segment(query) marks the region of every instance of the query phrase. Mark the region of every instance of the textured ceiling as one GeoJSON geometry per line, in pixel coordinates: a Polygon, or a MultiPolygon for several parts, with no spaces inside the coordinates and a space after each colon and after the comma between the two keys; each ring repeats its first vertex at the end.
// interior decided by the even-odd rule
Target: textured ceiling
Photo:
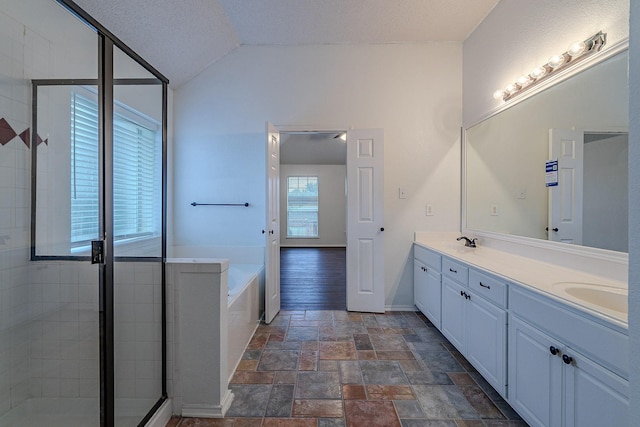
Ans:
{"type": "Polygon", "coordinates": [[[346,43],[410,43],[436,41],[463,41],[500,0],[89,0],[74,0],[77,4],[170,79],[173,86],[179,86],[194,77],[210,64],[218,60],[241,44],[264,45],[335,44],[346,43]]]}

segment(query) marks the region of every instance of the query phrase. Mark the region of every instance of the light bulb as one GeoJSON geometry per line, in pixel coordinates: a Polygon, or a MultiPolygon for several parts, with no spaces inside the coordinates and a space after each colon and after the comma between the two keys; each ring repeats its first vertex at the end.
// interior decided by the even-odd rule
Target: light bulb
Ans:
{"type": "Polygon", "coordinates": [[[581,41],[577,42],[575,42],[570,45],[567,51],[567,52],[571,57],[575,57],[580,55],[586,50],[586,46],[585,42],[581,41]]]}
{"type": "Polygon", "coordinates": [[[531,71],[530,75],[532,79],[536,80],[540,78],[546,74],[547,73],[547,69],[546,68],[541,66],[542,67],[538,67],[531,71]]]}
{"type": "Polygon", "coordinates": [[[499,89],[500,90],[496,90],[493,94],[493,98],[497,100],[502,99],[504,98],[505,94],[505,93],[503,90],[499,89]]]}
{"type": "Polygon", "coordinates": [[[564,55],[554,55],[549,59],[548,64],[551,68],[556,68],[560,66],[565,63],[566,59],[564,55]]]}
{"type": "Polygon", "coordinates": [[[526,86],[532,82],[532,78],[528,75],[524,75],[520,77],[519,77],[517,81],[517,83],[520,87],[524,87],[526,86]]]}
{"type": "Polygon", "coordinates": [[[510,84],[506,86],[504,91],[508,94],[510,94],[514,93],[517,89],[517,88],[516,84],[510,84]]]}

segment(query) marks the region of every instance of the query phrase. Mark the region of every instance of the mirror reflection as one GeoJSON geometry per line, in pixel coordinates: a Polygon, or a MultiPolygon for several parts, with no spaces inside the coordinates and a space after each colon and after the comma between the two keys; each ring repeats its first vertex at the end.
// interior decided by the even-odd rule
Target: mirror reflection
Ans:
{"type": "Polygon", "coordinates": [[[627,253],[628,208],[627,204],[628,102],[627,68],[628,56],[625,51],[595,65],[511,107],[468,129],[466,135],[466,229],[493,232],[570,243],[627,253]],[[548,161],[558,161],[558,173],[547,175],[545,167],[548,161]]]}

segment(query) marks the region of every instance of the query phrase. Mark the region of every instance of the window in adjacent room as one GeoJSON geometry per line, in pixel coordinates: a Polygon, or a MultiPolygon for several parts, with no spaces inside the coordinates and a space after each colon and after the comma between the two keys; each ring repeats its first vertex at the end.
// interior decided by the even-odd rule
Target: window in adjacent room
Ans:
{"type": "Polygon", "coordinates": [[[318,176],[293,176],[288,178],[287,183],[287,238],[318,238],[318,176]]]}

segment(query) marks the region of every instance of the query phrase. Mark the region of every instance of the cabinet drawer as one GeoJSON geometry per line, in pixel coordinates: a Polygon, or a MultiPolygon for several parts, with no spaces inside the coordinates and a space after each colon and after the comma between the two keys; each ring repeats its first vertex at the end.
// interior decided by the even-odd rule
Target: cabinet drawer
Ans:
{"type": "Polygon", "coordinates": [[[472,269],[469,272],[469,285],[470,289],[476,291],[476,294],[481,296],[493,302],[501,307],[506,307],[507,297],[507,285],[496,278],[479,272],[472,269]]]}
{"type": "Polygon", "coordinates": [[[418,245],[414,245],[414,257],[420,261],[427,266],[432,268],[439,272],[441,271],[441,256],[435,252],[424,248],[418,245]]]}
{"type": "Polygon", "coordinates": [[[453,261],[447,258],[442,258],[442,272],[444,275],[449,277],[461,284],[468,286],[468,268],[462,264],[453,261]]]}

